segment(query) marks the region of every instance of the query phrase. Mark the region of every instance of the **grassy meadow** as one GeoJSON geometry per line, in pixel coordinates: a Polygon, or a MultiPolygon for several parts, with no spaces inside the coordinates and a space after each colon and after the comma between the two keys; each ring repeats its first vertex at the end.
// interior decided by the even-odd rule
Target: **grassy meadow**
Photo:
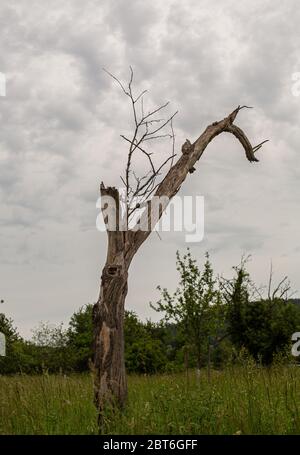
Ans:
{"type": "MultiPolygon", "coordinates": [[[[188,375],[184,374],[141,376],[128,376],[129,398],[126,410],[113,416],[107,415],[105,421],[105,434],[300,434],[300,367],[278,365],[271,368],[260,368],[250,363],[246,365],[229,367],[221,371],[212,371],[210,382],[204,370],[198,380],[193,370],[188,375]]],[[[93,404],[93,395],[92,378],[89,374],[69,376],[44,374],[39,376],[16,375],[11,377],[0,375],[0,434],[97,434],[96,413],[93,404]]]]}

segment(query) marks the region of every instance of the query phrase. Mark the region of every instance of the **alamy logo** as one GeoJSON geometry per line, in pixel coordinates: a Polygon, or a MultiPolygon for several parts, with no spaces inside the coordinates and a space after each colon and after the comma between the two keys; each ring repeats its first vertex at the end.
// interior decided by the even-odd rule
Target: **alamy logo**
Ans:
{"type": "Polygon", "coordinates": [[[5,336],[4,334],[0,332],[0,356],[5,356],[6,354],[6,341],[5,336]]]}
{"type": "Polygon", "coordinates": [[[175,196],[170,200],[165,196],[153,196],[151,201],[142,204],[137,200],[135,205],[136,209],[132,216],[128,215],[128,207],[126,203],[125,192],[121,187],[118,191],[119,198],[118,205],[114,198],[109,195],[101,196],[96,203],[96,207],[101,209],[96,221],[96,226],[99,231],[122,231],[133,230],[165,232],[185,232],[185,238],[186,242],[202,242],[204,235],[204,196],[175,196]]]}
{"type": "Polygon", "coordinates": [[[296,342],[292,345],[292,347],[291,354],[296,357],[298,357],[300,354],[300,332],[296,332],[292,334],[292,341],[296,342]]]}
{"type": "Polygon", "coordinates": [[[6,77],[4,73],[0,72],[0,95],[1,97],[5,97],[6,95],[6,77]]]}

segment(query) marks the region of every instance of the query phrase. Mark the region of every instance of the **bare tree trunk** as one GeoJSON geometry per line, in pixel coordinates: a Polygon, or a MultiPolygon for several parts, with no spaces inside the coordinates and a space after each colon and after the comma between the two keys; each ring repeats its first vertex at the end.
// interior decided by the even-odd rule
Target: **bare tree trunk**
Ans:
{"type": "Polygon", "coordinates": [[[94,345],[95,400],[100,416],[106,403],[110,402],[113,406],[115,401],[122,408],[125,404],[127,393],[127,387],[125,370],[124,351],[124,305],[127,292],[127,271],[120,270],[119,268],[107,265],[102,272],[100,298],[99,303],[94,306],[93,321],[95,330],[94,337],[94,345]]]}
{"type": "Polygon", "coordinates": [[[99,301],[94,305],[93,312],[94,342],[94,357],[93,361],[94,379],[94,396],[100,420],[105,406],[109,404],[124,407],[127,395],[127,388],[124,353],[124,306],[128,288],[128,269],[130,261],[125,259],[126,243],[126,233],[119,229],[119,219],[120,203],[118,190],[112,187],[106,188],[101,184],[101,197],[110,196],[115,202],[115,216],[117,223],[114,230],[107,230],[108,238],[107,256],[106,263],[102,271],[99,301]]]}
{"type": "MultiPolygon", "coordinates": [[[[94,335],[94,353],[93,366],[94,372],[95,402],[101,419],[103,408],[108,404],[124,406],[127,394],[124,355],[124,306],[127,290],[128,269],[132,259],[139,248],[148,237],[156,222],[151,223],[152,214],[151,209],[154,198],[146,202],[149,210],[141,215],[141,225],[149,225],[149,230],[141,230],[137,229],[122,231],[119,225],[120,200],[118,190],[113,187],[106,187],[101,183],[101,196],[109,196],[115,200],[115,218],[118,222],[114,228],[107,226],[108,241],[107,256],[106,263],[102,271],[99,301],[94,306],[93,313],[94,335]]],[[[201,157],[208,144],[217,136],[224,132],[232,133],[241,143],[249,161],[258,161],[254,154],[260,149],[265,141],[253,147],[242,130],[233,124],[237,115],[242,108],[240,106],[222,120],[209,125],[196,141],[192,144],[187,140],[182,147],[182,155],[171,168],[157,187],[154,196],[163,197],[168,201],[177,193],[188,174],[194,172],[194,166],[201,157]]],[[[158,221],[167,205],[168,202],[159,207],[156,221],[158,221]]],[[[104,214],[104,220],[107,225],[107,220],[104,214]]],[[[105,206],[101,210],[105,212],[105,206]]]]}

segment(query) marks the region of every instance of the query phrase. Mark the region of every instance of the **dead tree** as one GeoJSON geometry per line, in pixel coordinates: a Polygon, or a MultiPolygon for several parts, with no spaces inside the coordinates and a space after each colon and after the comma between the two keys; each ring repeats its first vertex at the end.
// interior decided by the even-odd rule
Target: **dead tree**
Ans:
{"type": "Polygon", "coordinates": [[[180,157],[174,163],[174,134],[172,121],[176,113],[164,119],[160,117],[169,103],[164,104],[149,112],[144,113],[144,99],[145,91],[135,97],[132,89],[133,75],[132,68],[129,84],[125,87],[114,75],[108,73],[119,85],[131,103],[134,125],[132,137],[121,136],[129,147],[125,172],[121,179],[124,186],[124,195],[116,187],[107,187],[101,182],[100,193],[103,201],[102,210],[107,229],[108,242],[106,262],[102,272],[99,298],[93,309],[94,343],[94,358],[93,362],[95,402],[101,419],[103,408],[108,404],[124,406],[127,395],[127,387],[124,357],[124,336],[123,332],[124,306],[128,288],[128,271],[133,257],[148,237],[170,201],[179,190],[189,173],[194,172],[196,163],[201,157],[208,144],[217,136],[224,132],[231,133],[240,141],[249,162],[257,162],[255,152],[261,148],[265,141],[253,147],[242,129],[234,124],[239,111],[248,106],[239,106],[225,118],[209,125],[193,144],[188,140],[182,145],[180,157]],[[172,153],[157,166],[151,154],[146,147],[156,139],[169,137],[172,142],[172,153]],[[144,175],[138,176],[132,166],[133,160],[138,154],[145,158],[149,171],[145,171],[144,175]],[[111,224],[108,211],[109,199],[114,201],[112,212],[116,222],[111,224]],[[169,168],[164,177],[160,174],[169,166],[169,168]],[[135,216],[134,227],[129,226],[135,216]],[[121,217],[121,212],[125,205],[125,213],[121,217]],[[166,128],[170,129],[167,133],[166,128]]]}

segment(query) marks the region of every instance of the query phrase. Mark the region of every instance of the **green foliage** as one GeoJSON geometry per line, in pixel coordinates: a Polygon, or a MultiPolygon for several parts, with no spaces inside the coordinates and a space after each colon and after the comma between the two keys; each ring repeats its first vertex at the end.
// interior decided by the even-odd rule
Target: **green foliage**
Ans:
{"type": "Polygon", "coordinates": [[[281,299],[274,299],[271,301],[267,299],[249,303],[246,308],[244,316],[246,327],[244,335],[244,344],[255,359],[259,360],[261,358],[264,364],[270,364],[277,353],[282,352],[290,345],[291,334],[300,330],[300,312],[298,307],[292,303],[281,299]]]}
{"type": "Polygon", "coordinates": [[[126,368],[128,372],[145,373],[152,374],[156,372],[162,371],[165,367],[167,359],[166,351],[161,339],[159,338],[159,334],[156,330],[155,324],[149,323],[144,324],[139,320],[134,312],[130,311],[125,311],[125,318],[124,330],[125,334],[125,358],[126,368]]]}
{"type": "Polygon", "coordinates": [[[80,372],[89,370],[89,362],[92,358],[93,329],[92,322],[92,313],[93,305],[89,304],[81,308],[72,315],[69,326],[68,335],[68,346],[73,358],[73,369],[80,372]]]}
{"type": "Polygon", "coordinates": [[[219,290],[217,288],[217,283],[213,275],[213,270],[207,253],[203,271],[202,273],[199,269],[196,262],[192,257],[189,248],[186,253],[182,258],[177,250],[177,269],[180,275],[180,279],[179,286],[173,295],[165,288],[158,287],[162,294],[162,298],[155,305],[151,304],[152,308],[159,312],[164,312],[165,321],[171,321],[176,323],[187,350],[192,350],[196,356],[198,369],[203,362],[203,356],[207,353],[208,347],[212,340],[218,336],[223,324],[223,317],[224,313],[219,290]]]}
{"type": "MultiPolygon", "coordinates": [[[[63,325],[53,326],[42,322],[33,332],[33,336],[30,342],[21,339],[12,325],[12,321],[7,319],[2,314],[0,321],[2,331],[7,337],[7,357],[0,357],[0,374],[31,373],[38,373],[47,372],[51,373],[66,372],[82,372],[89,371],[89,363],[92,358],[92,343],[93,339],[92,318],[92,305],[85,305],[72,315],[68,329],[64,330],[63,325]]],[[[125,355],[126,369],[131,372],[151,374],[167,370],[171,356],[167,356],[174,347],[166,348],[164,342],[171,334],[160,324],[154,324],[149,321],[145,323],[141,322],[133,312],[126,311],[124,324],[125,338],[125,355]]]]}
{"type": "MultiPolygon", "coordinates": [[[[127,371],[131,373],[152,374],[163,372],[179,372],[190,366],[202,367],[209,364],[220,369],[231,362],[238,362],[239,352],[246,349],[255,361],[268,365],[276,358],[285,356],[286,351],[291,349],[291,334],[300,330],[300,306],[285,298],[289,286],[285,277],[271,293],[271,277],[270,279],[268,297],[264,298],[256,289],[246,269],[246,261],[242,260],[240,265],[234,268],[234,275],[232,279],[215,279],[208,254],[202,269],[198,267],[189,250],[182,258],[177,251],[177,267],[180,277],[177,289],[173,295],[166,289],[160,289],[163,297],[152,307],[165,315],[158,324],[150,321],[142,322],[132,311],[125,311],[124,329],[125,341],[125,360],[127,371]]],[[[26,341],[20,337],[11,320],[0,314],[0,331],[6,335],[7,353],[6,357],[0,357],[0,374],[13,374],[18,373],[39,374],[43,372],[60,373],[87,372],[92,358],[93,329],[92,324],[92,312],[93,306],[89,304],[82,307],[72,315],[67,330],[61,324],[54,326],[42,323],[34,330],[32,340],[26,341]]]]}
{"type": "Polygon", "coordinates": [[[41,323],[37,328],[33,330],[32,342],[27,344],[29,350],[34,358],[35,368],[37,372],[45,370],[52,372],[67,371],[72,368],[72,359],[70,356],[71,352],[68,348],[68,335],[66,330],[64,330],[62,323],[56,326],[45,323],[41,323]]]}
{"type": "Polygon", "coordinates": [[[23,348],[21,339],[16,329],[13,325],[13,321],[5,316],[3,313],[0,313],[0,332],[4,334],[6,341],[6,356],[0,358],[0,373],[4,374],[8,374],[12,372],[18,372],[22,366],[23,354],[23,348]]]}
{"type": "Polygon", "coordinates": [[[279,285],[271,296],[269,289],[269,296],[265,300],[260,294],[257,300],[257,291],[245,267],[246,262],[242,261],[240,266],[234,267],[235,275],[232,280],[225,280],[223,283],[223,296],[227,303],[227,328],[234,346],[238,349],[245,347],[256,361],[261,361],[265,364],[271,364],[275,355],[286,350],[290,344],[292,333],[300,330],[300,308],[296,305],[287,299],[282,298],[283,292],[279,285]],[[280,297],[275,296],[278,290],[280,297]]]}

